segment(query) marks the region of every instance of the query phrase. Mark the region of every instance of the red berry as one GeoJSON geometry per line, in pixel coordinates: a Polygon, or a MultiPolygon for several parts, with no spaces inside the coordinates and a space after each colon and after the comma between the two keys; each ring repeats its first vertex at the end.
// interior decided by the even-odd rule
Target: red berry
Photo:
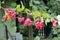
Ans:
{"type": "Polygon", "coordinates": [[[31,19],[27,18],[25,21],[24,26],[26,23],[27,27],[28,25],[32,25],[32,23],[31,19]]]}
{"type": "Polygon", "coordinates": [[[8,18],[7,15],[4,15],[3,18],[5,21],[9,19],[8,18]]]}
{"type": "Polygon", "coordinates": [[[21,22],[24,22],[24,17],[22,17],[21,20],[21,22]]]}
{"type": "Polygon", "coordinates": [[[28,26],[28,24],[26,23],[24,23],[24,26],[28,26]]]}
{"type": "Polygon", "coordinates": [[[9,11],[8,14],[10,17],[12,15],[12,11],[9,11]]]}
{"type": "Polygon", "coordinates": [[[16,18],[16,12],[15,12],[13,14],[16,18]]]}
{"type": "Polygon", "coordinates": [[[24,17],[20,18],[19,16],[18,18],[18,22],[24,22],[24,17]]]}
{"type": "Polygon", "coordinates": [[[19,16],[18,18],[18,22],[21,22],[21,18],[19,16]]]}
{"type": "Polygon", "coordinates": [[[32,25],[32,21],[30,21],[30,25],[32,25]]]}
{"type": "Polygon", "coordinates": [[[16,17],[16,13],[13,13],[13,15],[12,13],[10,17],[13,19],[16,17]]]}
{"type": "Polygon", "coordinates": [[[35,25],[37,30],[38,28],[39,30],[39,27],[40,23],[38,22],[37,21],[35,25]]]}
{"type": "Polygon", "coordinates": [[[54,20],[53,18],[52,23],[54,28],[58,27],[57,26],[57,20],[54,20]]]}
{"type": "Polygon", "coordinates": [[[4,7],[4,11],[8,13],[9,11],[9,9],[5,8],[4,7]]]}
{"type": "Polygon", "coordinates": [[[55,23],[53,23],[53,27],[56,28],[57,26],[57,24],[55,23]]]}
{"type": "Polygon", "coordinates": [[[36,29],[38,29],[42,30],[43,24],[42,22],[36,22],[35,27],[36,25],[36,29]]]}

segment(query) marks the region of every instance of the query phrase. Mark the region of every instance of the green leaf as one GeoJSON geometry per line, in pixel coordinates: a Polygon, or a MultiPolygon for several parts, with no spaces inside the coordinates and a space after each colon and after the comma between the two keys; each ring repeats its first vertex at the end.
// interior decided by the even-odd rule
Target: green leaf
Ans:
{"type": "Polygon", "coordinates": [[[21,1],[22,7],[20,9],[20,4],[18,4],[16,8],[17,12],[19,12],[24,11],[25,7],[21,1]]]}
{"type": "Polygon", "coordinates": [[[30,12],[30,10],[26,8],[25,11],[26,13],[30,12]]]}
{"type": "Polygon", "coordinates": [[[14,2],[9,5],[13,8],[17,7],[16,6],[16,2],[15,4],[14,2]]]}
{"type": "Polygon", "coordinates": [[[2,5],[3,4],[6,2],[2,1],[2,5]]]}
{"type": "Polygon", "coordinates": [[[21,9],[20,7],[20,4],[18,4],[16,8],[16,9],[19,13],[21,9]]]}
{"type": "Polygon", "coordinates": [[[22,11],[26,8],[25,7],[22,2],[22,6],[21,9],[22,11]]]}
{"type": "Polygon", "coordinates": [[[35,11],[33,14],[34,16],[33,17],[35,18],[41,16],[41,13],[39,11],[35,11]]]}
{"type": "Polygon", "coordinates": [[[44,13],[43,12],[42,17],[48,17],[49,16],[48,13],[44,13]]]}

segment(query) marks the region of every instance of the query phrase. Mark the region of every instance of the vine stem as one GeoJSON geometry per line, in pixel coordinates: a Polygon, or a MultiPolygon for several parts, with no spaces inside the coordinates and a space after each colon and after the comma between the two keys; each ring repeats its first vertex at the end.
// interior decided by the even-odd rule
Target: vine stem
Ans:
{"type": "Polygon", "coordinates": [[[29,26],[28,31],[29,29],[28,33],[29,31],[28,37],[29,35],[29,39],[27,40],[33,40],[33,31],[32,27],[29,26]]]}

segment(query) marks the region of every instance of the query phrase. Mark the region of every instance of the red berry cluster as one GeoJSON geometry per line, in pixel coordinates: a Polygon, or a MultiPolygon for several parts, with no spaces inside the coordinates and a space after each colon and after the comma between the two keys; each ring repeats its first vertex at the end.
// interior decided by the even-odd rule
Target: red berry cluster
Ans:
{"type": "Polygon", "coordinates": [[[43,22],[39,22],[38,18],[37,20],[36,18],[36,24],[35,22],[36,29],[38,29],[42,30],[43,26],[43,22]]]}
{"type": "Polygon", "coordinates": [[[12,19],[14,19],[16,16],[16,12],[13,12],[6,8],[4,10],[6,14],[7,12],[7,15],[4,15],[3,18],[5,21],[8,20],[8,16],[12,19]]]}
{"type": "Polygon", "coordinates": [[[54,28],[58,27],[57,26],[58,21],[53,19],[52,22],[54,28]]]}
{"type": "Polygon", "coordinates": [[[32,23],[31,19],[27,18],[25,21],[24,26],[32,25],[32,23]]]}
{"type": "Polygon", "coordinates": [[[24,22],[24,21],[25,20],[23,16],[22,18],[18,17],[18,22],[21,22],[19,23],[24,22]]]}

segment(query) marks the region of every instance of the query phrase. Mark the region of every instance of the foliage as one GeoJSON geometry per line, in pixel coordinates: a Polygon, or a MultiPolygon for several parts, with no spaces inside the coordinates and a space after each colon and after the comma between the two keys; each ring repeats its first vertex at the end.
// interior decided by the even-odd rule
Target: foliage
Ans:
{"type": "Polygon", "coordinates": [[[42,15],[41,14],[39,11],[35,11],[33,14],[33,17],[36,18],[42,15]]]}
{"type": "Polygon", "coordinates": [[[43,0],[31,0],[30,2],[30,6],[32,6],[32,11],[37,11],[35,10],[43,12],[44,11],[49,13],[50,15],[50,13],[56,15],[58,15],[60,12],[60,7],[59,9],[60,5],[60,1],[58,0],[49,0],[51,1],[48,0],[48,2],[47,7],[44,3],[43,0]],[[47,10],[48,8],[48,12],[47,10]]]}
{"type": "Polygon", "coordinates": [[[55,15],[58,15],[60,12],[59,13],[60,9],[59,6],[60,8],[60,1],[58,0],[50,0],[49,4],[48,5],[49,8],[52,13],[55,13],[55,15]]]}

